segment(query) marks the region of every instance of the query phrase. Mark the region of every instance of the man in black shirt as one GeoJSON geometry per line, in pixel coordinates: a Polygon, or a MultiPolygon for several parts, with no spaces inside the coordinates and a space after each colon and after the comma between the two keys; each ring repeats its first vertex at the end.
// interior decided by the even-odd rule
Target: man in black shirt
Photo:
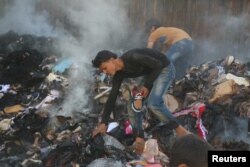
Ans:
{"type": "MultiPolygon", "coordinates": [[[[142,76],[146,77],[143,85],[140,89],[141,94],[145,99],[148,95],[148,100],[147,104],[149,109],[162,121],[167,123],[171,128],[175,129],[177,136],[182,136],[187,134],[188,132],[185,128],[178,124],[176,120],[169,110],[164,104],[164,100],[163,98],[172,82],[175,76],[175,69],[172,63],[168,59],[165,55],[153,49],[144,48],[142,49],[133,49],[126,52],[121,57],[117,57],[117,55],[111,52],[106,50],[100,51],[92,62],[93,66],[97,68],[101,71],[109,75],[113,76],[112,89],[104,109],[101,122],[98,126],[93,132],[93,136],[99,133],[105,133],[107,128],[106,126],[109,120],[110,114],[114,109],[115,104],[117,96],[118,95],[120,86],[124,78],[133,78],[142,76]]],[[[143,136],[143,132],[139,131],[136,135],[136,148],[138,152],[142,151],[144,147],[140,147],[144,142],[143,136]]],[[[139,127],[133,127],[135,129],[139,127]]]]}

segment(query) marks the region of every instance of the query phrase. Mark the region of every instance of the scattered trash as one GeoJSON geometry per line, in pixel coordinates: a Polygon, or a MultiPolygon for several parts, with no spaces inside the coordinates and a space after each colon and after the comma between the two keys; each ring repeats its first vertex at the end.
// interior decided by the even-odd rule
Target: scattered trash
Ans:
{"type": "MultiPolygon", "coordinates": [[[[162,167],[168,166],[171,147],[175,139],[175,133],[166,125],[158,121],[146,107],[147,101],[140,96],[138,90],[134,89],[137,84],[137,79],[126,80],[122,85],[116,103],[117,112],[113,113],[105,135],[98,135],[93,139],[91,135],[92,131],[97,124],[112,87],[111,82],[112,78],[102,73],[97,72],[93,74],[94,81],[81,80],[90,83],[88,94],[89,98],[87,102],[91,107],[85,112],[85,108],[70,111],[71,116],[64,113],[64,102],[68,100],[69,91],[74,85],[74,81],[67,72],[76,64],[70,59],[63,59],[53,51],[52,44],[55,39],[44,37],[38,37],[31,35],[19,35],[11,31],[0,35],[0,166],[35,166],[39,167],[60,166],[93,166],[162,167]],[[129,119],[128,108],[133,108],[137,113],[141,114],[146,144],[142,155],[136,154],[131,148],[135,138],[135,130],[129,119]]],[[[250,83],[250,63],[242,63],[234,57],[230,55],[221,60],[204,63],[198,66],[190,67],[185,76],[172,84],[170,89],[165,96],[165,103],[181,124],[193,133],[204,139],[218,149],[250,150],[248,139],[250,128],[250,83]]]]}
{"type": "Polygon", "coordinates": [[[4,110],[5,113],[14,113],[22,111],[24,108],[20,105],[15,105],[13,106],[5,107],[4,110]]]}
{"type": "Polygon", "coordinates": [[[229,72],[226,76],[226,79],[229,80],[234,80],[235,83],[239,85],[242,85],[248,87],[249,85],[249,81],[247,81],[247,79],[242,77],[238,77],[230,73],[229,72]]]}
{"type": "Polygon", "coordinates": [[[0,134],[5,132],[10,129],[12,121],[12,119],[4,119],[0,121],[0,134]]]}
{"type": "Polygon", "coordinates": [[[67,58],[68,59],[64,59],[60,61],[56,64],[52,70],[53,72],[57,73],[61,73],[65,72],[65,70],[69,69],[73,63],[73,61],[71,59],[67,58]]]}

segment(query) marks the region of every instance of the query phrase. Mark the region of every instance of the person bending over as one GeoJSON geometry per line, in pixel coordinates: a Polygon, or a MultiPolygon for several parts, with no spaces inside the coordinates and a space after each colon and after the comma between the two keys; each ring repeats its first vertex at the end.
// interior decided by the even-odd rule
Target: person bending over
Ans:
{"type": "Polygon", "coordinates": [[[154,19],[151,19],[147,21],[145,25],[146,33],[149,33],[149,35],[147,43],[147,48],[155,48],[162,52],[163,53],[173,62],[177,69],[176,77],[178,79],[184,75],[186,69],[191,63],[191,57],[193,53],[193,44],[192,39],[189,34],[185,31],[179,28],[173,27],[163,27],[158,20],[154,19]]]}
{"type": "MultiPolygon", "coordinates": [[[[141,86],[140,91],[143,97],[146,98],[147,96],[147,106],[159,119],[167,124],[170,128],[175,129],[177,136],[181,136],[185,135],[189,133],[184,127],[179,124],[175,118],[171,113],[164,103],[164,99],[163,98],[172,82],[175,76],[175,69],[173,65],[165,55],[158,51],[152,49],[144,48],[138,48],[127,51],[119,57],[114,53],[110,51],[106,50],[100,51],[92,61],[93,67],[98,68],[102,72],[108,75],[113,76],[112,88],[107,101],[105,105],[104,110],[102,117],[101,122],[93,132],[92,137],[99,133],[105,133],[107,128],[111,112],[115,112],[114,108],[119,89],[124,78],[134,78],[144,76],[143,86],[141,86]]],[[[143,131],[140,125],[138,126],[132,125],[136,136],[135,146],[138,153],[142,152],[144,140],[143,131]]]]}

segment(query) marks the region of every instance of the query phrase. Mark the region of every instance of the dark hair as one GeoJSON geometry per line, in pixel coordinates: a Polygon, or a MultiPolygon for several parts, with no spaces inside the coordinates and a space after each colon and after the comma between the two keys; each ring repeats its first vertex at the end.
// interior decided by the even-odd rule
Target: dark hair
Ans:
{"type": "Polygon", "coordinates": [[[153,26],[157,29],[157,28],[161,27],[161,23],[156,19],[148,19],[150,20],[146,21],[145,26],[145,31],[148,32],[150,31],[153,26]]]}
{"type": "Polygon", "coordinates": [[[99,68],[102,63],[109,60],[109,59],[113,58],[117,58],[117,55],[114,53],[107,50],[103,50],[99,52],[98,52],[96,56],[92,61],[93,68],[94,67],[99,68]]]}
{"type": "Polygon", "coordinates": [[[184,136],[176,140],[171,150],[170,162],[170,166],[172,167],[176,167],[181,164],[185,164],[190,167],[200,167],[207,166],[208,160],[208,150],[212,150],[212,146],[205,141],[192,134],[190,134],[185,136],[184,136]]]}

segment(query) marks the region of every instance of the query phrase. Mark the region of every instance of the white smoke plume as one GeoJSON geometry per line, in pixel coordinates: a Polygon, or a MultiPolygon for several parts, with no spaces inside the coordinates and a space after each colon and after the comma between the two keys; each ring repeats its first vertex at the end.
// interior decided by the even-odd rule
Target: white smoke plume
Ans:
{"type": "Polygon", "coordinates": [[[232,127],[226,127],[229,125],[225,126],[226,128],[224,134],[225,132],[225,136],[223,140],[234,139],[238,140],[239,141],[241,140],[249,144],[250,144],[250,142],[248,138],[248,131],[247,127],[248,121],[246,118],[233,118],[235,119],[231,120],[230,125],[232,127]]]}
{"type": "Polygon", "coordinates": [[[52,26],[48,24],[48,19],[49,15],[45,11],[43,12],[37,13],[36,10],[36,1],[31,0],[27,0],[21,1],[16,0],[14,1],[10,1],[5,7],[5,8],[1,7],[1,10],[3,10],[3,15],[0,19],[0,34],[5,33],[10,30],[22,34],[34,34],[39,36],[42,35],[52,36],[54,34],[52,26]]]}
{"type": "MultiPolygon", "coordinates": [[[[51,36],[57,38],[58,42],[55,47],[63,57],[70,57],[78,64],[79,71],[74,78],[82,77],[85,80],[90,80],[94,77],[91,74],[91,60],[93,59],[97,52],[103,49],[113,50],[117,50],[126,45],[127,36],[130,32],[129,27],[129,23],[126,11],[126,1],[108,0],[70,0],[72,1],[64,0],[21,0],[13,0],[5,6],[3,15],[0,19],[0,34],[7,32],[11,30],[20,34],[31,34],[41,36],[51,36]]],[[[63,107],[67,110],[78,110],[84,107],[88,102],[88,96],[86,92],[88,88],[85,83],[77,83],[72,87],[72,91],[66,99],[63,107]]]]}
{"type": "Polygon", "coordinates": [[[249,49],[248,45],[250,44],[249,38],[250,40],[249,24],[250,26],[249,14],[233,15],[229,13],[220,14],[220,15],[216,14],[212,15],[202,18],[206,27],[208,31],[208,35],[206,37],[202,37],[196,36],[195,43],[198,55],[195,56],[196,65],[207,61],[218,60],[225,57],[229,55],[233,55],[242,62],[246,61],[250,61],[249,49]]]}

